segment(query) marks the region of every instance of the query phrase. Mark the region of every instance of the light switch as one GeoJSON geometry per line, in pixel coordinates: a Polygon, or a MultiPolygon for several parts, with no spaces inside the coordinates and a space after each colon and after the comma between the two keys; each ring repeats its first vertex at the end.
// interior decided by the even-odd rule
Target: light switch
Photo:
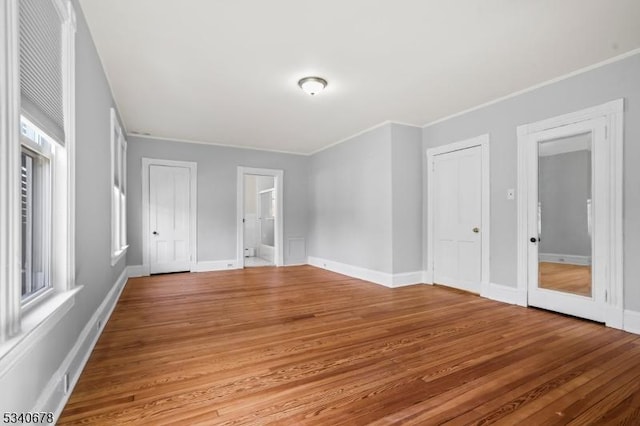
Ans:
{"type": "Polygon", "coordinates": [[[510,200],[514,200],[515,198],[515,190],[513,189],[507,189],[507,199],[510,200]]]}

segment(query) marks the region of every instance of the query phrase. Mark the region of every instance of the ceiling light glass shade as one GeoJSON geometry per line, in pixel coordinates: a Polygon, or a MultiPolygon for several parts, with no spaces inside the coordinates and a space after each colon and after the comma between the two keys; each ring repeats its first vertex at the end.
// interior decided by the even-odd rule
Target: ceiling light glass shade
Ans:
{"type": "Polygon", "coordinates": [[[298,84],[302,90],[311,95],[314,95],[322,91],[327,85],[327,81],[319,77],[305,77],[298,82],[298,84]]]}

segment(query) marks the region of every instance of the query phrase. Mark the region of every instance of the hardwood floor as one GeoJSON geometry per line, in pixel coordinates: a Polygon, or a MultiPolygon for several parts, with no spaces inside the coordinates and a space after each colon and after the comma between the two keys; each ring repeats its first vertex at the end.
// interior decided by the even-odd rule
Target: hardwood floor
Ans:
{"type": "Polygon", "coordinates": [[[545,262],[539,262],[539,287],[543,288],[561,291],[590,297],[591,293],[592,281],[591,266],[576,265],[568,264],[545,262]]]}
{"type": "Polygon", "coordinates": [[[225,272],[164,275],[130,280],[60,419],[59,424],[119,424],[238,425],[242,424],[323,425],[447,424],[452,425],[640,424],[640,337],[570,317],[505,304],[435,286],[417,286],[389,289],[312,267],[302,266],[285,268],[257,268],[225,272]]]}

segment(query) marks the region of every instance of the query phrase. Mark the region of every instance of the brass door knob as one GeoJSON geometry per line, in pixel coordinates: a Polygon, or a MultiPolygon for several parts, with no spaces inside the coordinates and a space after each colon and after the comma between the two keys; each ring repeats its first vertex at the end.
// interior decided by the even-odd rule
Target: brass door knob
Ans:
{"type": "Polygon", "coordinates": [[[478,227],[474,227],[473,230],[474,233],[479,233],[479,231],[480,231],[478,227]]]}

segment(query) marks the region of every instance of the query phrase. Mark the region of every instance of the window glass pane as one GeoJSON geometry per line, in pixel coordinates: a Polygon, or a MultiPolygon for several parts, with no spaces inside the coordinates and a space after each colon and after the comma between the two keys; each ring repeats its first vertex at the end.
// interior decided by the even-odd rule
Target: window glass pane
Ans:
{"type": "Polygon", "coordinates": [[[120,249],[126,245],[126,201],[125,194],[121,193],[120,198],[120,249]]]}
{"type": "Polygon", "coordinates": [[[21,219],[22,253],[22,279],[21,292],[23,300],[33,295],[43,289],[49,287],[50,223],[50,216],[48,204],[50,193],[50,181],[48,171],[48,159],[38,154],[28,150],[23,150],[21,156],[21,219]]]}
{"type": "Polygon", "coordinates": [[[114,225],[113,234],[113,252],[117,251],[121,248],[120,237],[120,213],[120,193],[118,188],[114,186],[112,194],[113,200],[113,214],[114,220],[113,227],[114,225]]]}

